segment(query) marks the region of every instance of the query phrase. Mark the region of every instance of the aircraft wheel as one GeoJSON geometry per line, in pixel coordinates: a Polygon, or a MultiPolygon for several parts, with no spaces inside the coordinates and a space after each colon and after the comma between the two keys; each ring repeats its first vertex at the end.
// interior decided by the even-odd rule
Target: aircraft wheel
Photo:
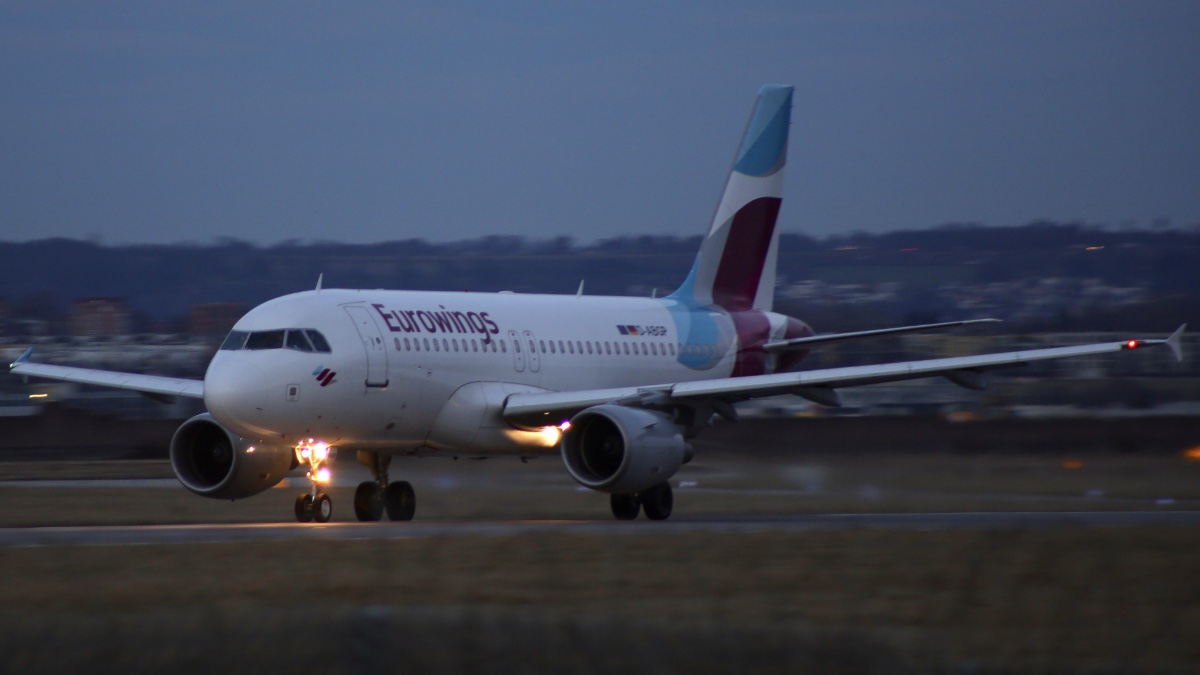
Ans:
{"type": "Polygon", "coordinates": [[[395,521],[410,521],[414,518],[416,502],[415,493],[411,484],[405,481],[401,481],[389,484],[384,492],[384,503],[389,519],[395,521]]]}
{"type": "Polygon", "coordinates": [[[671,515],[673,504],[673,493],[669,483],[662,482],[640,493],[641,502],[646,515],[650,520],[665,520],[671,515]]]}
{"type": "Polygon", "coordinates": [[[354,510],[359,521],[371,522],[380,520],[384,511],[382,492],[378,483],[373,481],[367,481],[359,484],[356,490],[354,498],[354,510]]]}
{"type": "Polygon", "coordinates": [[[610,495],[610,501],[612,512],[616,519],[621,520],[633,520],[637,518],[641,510],[641,504],[636,494],[630,493],[614,493],[610,495]]]}
{"type": "Polygon", "coordinates": [[[312,516],[315,521],[321,523],[328,522],[331,518],[333,509],[331,497],[324,493],[319,493],[314,500],[312,507],[312,516]]]}
{"type": "Polygon", "coordinates": [[[300,493],[295,500],[295,515],[298,522],[311,522],[314,516],[313,505],[313,499],[310,493],[300,493]]]}

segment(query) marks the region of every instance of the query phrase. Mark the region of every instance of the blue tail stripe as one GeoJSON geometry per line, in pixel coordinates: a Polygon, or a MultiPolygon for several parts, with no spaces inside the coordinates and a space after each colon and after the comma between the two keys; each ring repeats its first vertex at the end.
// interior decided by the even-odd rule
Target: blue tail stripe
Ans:
{"type": "Polygon", "coordinates": [[[775,172],[780,166],[785,155],[789,128],[792,91],[791,87],[772,85],[765,85],[760,92],[760,99],[745,136],[734,169],[741,173],[752,176],[765,176],[775,172]]]}

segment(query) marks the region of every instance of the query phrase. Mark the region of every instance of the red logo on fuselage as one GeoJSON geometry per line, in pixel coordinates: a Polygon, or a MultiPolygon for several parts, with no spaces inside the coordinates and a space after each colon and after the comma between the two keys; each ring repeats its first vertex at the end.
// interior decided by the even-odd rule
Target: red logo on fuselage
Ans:
{"type": "Polygon", "coordinates": [[[335,381],[336,372],[322,366],[318,366],[318,368],[313,371],[313,375],[323,388],[335,381]]]}

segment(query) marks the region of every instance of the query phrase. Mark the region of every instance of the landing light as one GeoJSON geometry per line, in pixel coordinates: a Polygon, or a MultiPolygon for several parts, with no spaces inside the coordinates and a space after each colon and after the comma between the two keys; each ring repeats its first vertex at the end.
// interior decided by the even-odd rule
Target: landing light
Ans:
{"type": "Polygon", "coordinates": [[[30,393],[29,398],[33,399],[38,398],[44,398],[48,397],[48,394],[44,393],[38,393],[36,394],[31,394],[30,393]]]}
{"type": "Polygon", "coordinates": [[[335,454],[335,449],[325,442],[308,439],[307,441],[302,440],[295,446],[294,451],[298,460],[302,463],[317,466],[333,458],[335,454]]]}
{"type": "Polygon", "coordinates": [[[549,426],[541,429],[539,432],[545,441],[548,447],[558,444],[561,439],[562,432],[559,427],[549,426]]]}
{"type": "Polygon", "coordinates": [[[1138,340],[1129,340],[1124,345],[1126,349],[1133,349],[1137,348],[1140,344],[1138,340]]]}
{"type": "Polygon", "coordinates": [[[329,482],[331,477],[331,471],[327,468],[322,468],[317,471],[315,480],[320,483],[324,484],[329,482]]]}
{"type": "Polygon", "coordinates": [[[570,420],[564,419],[558,427],[559,431],[565,432],[569,430],[571,426],[570,420]]]}

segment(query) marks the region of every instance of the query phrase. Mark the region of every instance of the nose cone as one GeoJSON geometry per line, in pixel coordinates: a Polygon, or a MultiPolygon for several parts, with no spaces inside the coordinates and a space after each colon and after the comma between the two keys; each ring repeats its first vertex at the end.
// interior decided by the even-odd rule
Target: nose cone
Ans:
{"type": "Polygon", "coordinates": [[[209,413],[222,425],[238,434],[249,437],[266,435],[272,431],[264,426],[268,396],[266,375],[263,369],[248,361],[247,354],[232,354],[218,352],[210,364],[205,377],[204,400],[209,413]]]}

